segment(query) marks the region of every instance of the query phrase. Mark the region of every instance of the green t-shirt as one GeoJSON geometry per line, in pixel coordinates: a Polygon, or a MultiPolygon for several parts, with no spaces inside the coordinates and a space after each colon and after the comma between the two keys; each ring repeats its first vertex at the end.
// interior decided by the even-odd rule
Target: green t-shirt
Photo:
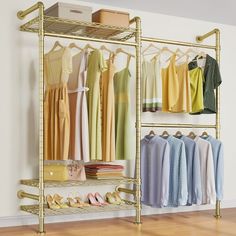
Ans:
{"type": "MultiPolygon", "coordinates": [[[[203,92],[204,105],[204,109],[201,113],[209,114],[216,113],[216,101],[215,96],[214,89],[216,89],[221,83],[222,82],[218,64],[216,60],[207,54],[206,56],[206,60],[204,69],[203,92]]],[[[191,70],[197,67],[198,67],[197,61],[193,59],[193,61],[189,63],[189,70],[191,70]]]]}

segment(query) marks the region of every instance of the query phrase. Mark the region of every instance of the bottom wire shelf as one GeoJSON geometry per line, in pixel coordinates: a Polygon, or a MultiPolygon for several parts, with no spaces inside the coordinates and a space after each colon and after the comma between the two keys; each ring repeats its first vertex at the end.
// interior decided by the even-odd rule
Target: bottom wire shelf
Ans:
{"type": "MultiPolygon", "coordinates": [[[[116,205],[110,204],[106,206],[100,206],[102,207],[95,206],[91,206],[80,208],[74,208],[70,207],[65,209],[49,209],[46,204],[44,207],[44,215],[47,216],[64,215],[88,213],[105,212],[114,211],[133,210],[135,209],[135,206],[132,204],[126,204],[124,203],[120,205],[116,205]]],[[[23,205],[19,207],[21,210],[32,214],[37,215],[39,214],[39,206],[37,205],[23,205]]]]}

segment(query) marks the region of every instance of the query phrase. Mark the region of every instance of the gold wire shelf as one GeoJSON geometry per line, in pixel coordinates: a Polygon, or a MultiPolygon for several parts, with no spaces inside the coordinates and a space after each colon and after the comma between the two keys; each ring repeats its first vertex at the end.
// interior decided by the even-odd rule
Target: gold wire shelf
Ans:
{"type": "MultiPolygon", "coordinates": [[[[106,206],[98,207],[100,206],[91,206],[79,208],[73,208],[71,207],[63,209],[51,209],[46,206],[48,205],[44,205],[44,215],[47,216],[64,215],[88,213],[94,213],[114,211],[132,210],[136,209],[135,208],[134,204],[126,204],[124,203],[120,205],[116,205],[110,204],[106,206]]],[[[19,207],[21,210],[32,214],[37,215],[39,214],[39,206],[37,205],[23,205],[19,207]]]]}
{"type": "MultiPolygon", "coordinates": [[[[126,41],[131,38],[135,36],[136,29],[132,28],[119,27],[115,26],[107,25],[91,22],[87,22],[58,18],[59,17],[44,16],[44,30],[45,34],[49,33],[50,34],[57,34],[71,36],[80,36],[100,39],[126,41]]],[[[20,26],[21,31],[38,33],[39,29],[39,17],[37,17],[20,26]]]]}
{"type": "MultiPolygon", "coordinates": [[[[123,178],[111,179],[99,179],[101,180],[93,179],[88,179],[85,181],[77,181],[73,180],[67,181],[44,181],[44,186],[45,188],[58,187],[64,187],[83,186],[87,186],[106,185],[113,185],[126,184],[135,183],[135,179],[134,178],[122,177],[123,178]]],[[[39,187],[39,180],[37,179],[28,179],[24,180],[20,180],[20,184],[29,186],[34,187],[39,187]]]]}

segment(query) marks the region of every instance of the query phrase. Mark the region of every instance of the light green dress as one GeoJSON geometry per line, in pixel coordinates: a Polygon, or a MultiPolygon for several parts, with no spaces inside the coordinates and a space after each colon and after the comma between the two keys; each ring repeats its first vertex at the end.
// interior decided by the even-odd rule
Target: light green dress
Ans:
{"type": "Polygon", "coordinates": [[[101,109],[100,86],[100,80],[102,72],[106,69],[106,63],[100,50],[95,50],[90,53],[88,60],[87,79],[87,85],[86,85],[89,89],[88,94],[87,92],[88,109],[89,131],[90,153],[90,160],[102,160],[102,143],[101,138],[102,140],[101,127],[101,109]]]}
{"type": "Polygon", "coordinates": [[[130,107],[130,73],[128,67],[127,67],[122,70],[114,74],[114,80],[115,102],[115,125],[116,147],[116,159],[118,160],[131,159],[130,146],[131,133],[130,130],[131,126],[130,107]]]}

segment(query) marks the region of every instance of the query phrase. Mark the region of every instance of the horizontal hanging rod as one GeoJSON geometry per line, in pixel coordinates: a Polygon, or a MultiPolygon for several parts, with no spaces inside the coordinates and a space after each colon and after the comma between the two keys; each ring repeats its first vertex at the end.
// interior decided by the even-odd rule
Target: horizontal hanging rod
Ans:
{"type": "Polygon", "coordinates": [[[155,127],[172,128],[214,128],[215,130],[216,126],[216,125],[197,124],[184,124],[180,123],[182,124],[168,123],[141,123],[141,127],[155,127]]]}
{"type": "Polygon", "coordinates": [[[189,47],[204,48],[216,50],[216,46],[208,45],[199,44],[195,43],[186,42],[170,40],[162,39],[147,37],[141,37],[141,41],[152,42],[167,44],[183,46],[189,47]]]}
{"type": "Polygon", "coordinates": [[[117,186],[116,191],[123,192],[129,194],[135,195],[136,191],[131,189],[119,187],[118,188],[117,186]]]}
{"type": "Polygon", "coordinates": [[[132,46],[136,47],[137,45],[137,43],[131,42],[127,42],[115,40],[100,39],[87,37],[81,36],[75,36],[62,34],[50,33],[45,32],[44,35],[46,36],[53,37],[57,37],[71,39],[75,39],[87,41],[98,42],[104,43],[117,44],[121,45],[132,46]]]}
{"type": "Polygon", "coordinates": [[[19,199],[27,198],[39,201],[39,196],[37,195],[28,193],[22,190],[21,190],[17,192],[17,195],[19,199]]]}
{"type": "Polygon", "coordinates": [[[29,8],[23,11],[23,10],[17,12],[17,17],[22,20],[26,16],[32,12],[40,8],[41,7],[43,7],[43,3],[42,2],[38,2],[29,8]]]}
{"type": "Polygon", "coordinates": [[[218,30],[217,28],[201,36],[197,36],[196,38],[197,42],[201,42],[205,39],[211,36],[212,35],[217,33],[220,32],[219,29],[218,30]]]}

